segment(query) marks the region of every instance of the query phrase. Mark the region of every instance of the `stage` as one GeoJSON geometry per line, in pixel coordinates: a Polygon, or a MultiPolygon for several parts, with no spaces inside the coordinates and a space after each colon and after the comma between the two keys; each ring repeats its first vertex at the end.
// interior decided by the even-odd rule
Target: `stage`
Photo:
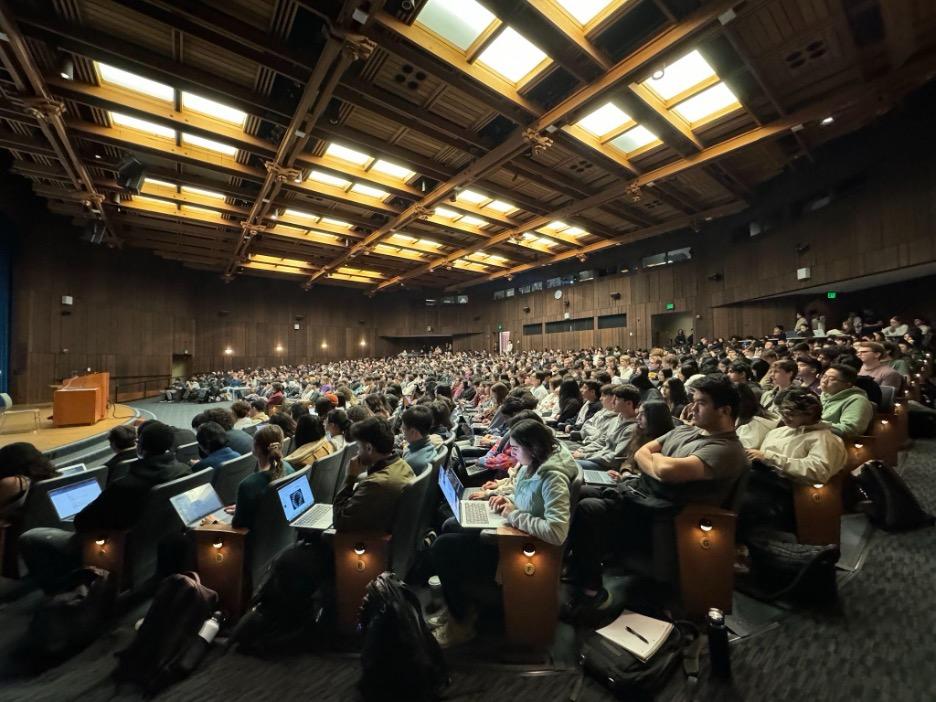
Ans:
{"type": "Polygon", "coordinates": [[[116,426],[127,423],[139,416],[138,411],[128,405],[118,404],[109,407],[105,418],[92,425],[61,427],[54,427],[51,419],[52,411],[52,403],[27,405],[16,405],[10,411],[15,413],[6,419],[0,438],[0,447],[17,442],[29,442],[43,452],[51,451],[73,443],[99,438],[103,439],[109,430],[116,426]],[[39,410],[39,427],[37,431],[33,431],[34,422],[33,415],[28,413],[17,413],[22,410],[39,410]]]}

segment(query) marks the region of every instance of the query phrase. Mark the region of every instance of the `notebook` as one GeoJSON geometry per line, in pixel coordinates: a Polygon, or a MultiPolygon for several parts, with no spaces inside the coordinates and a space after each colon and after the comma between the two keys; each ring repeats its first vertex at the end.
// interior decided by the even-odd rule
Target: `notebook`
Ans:
{"type": "Polygon", "coordinates": [[[674,627],[672,623],[624,610],[620,616],[611,624],[596,631],[603,637],[627,650],[643,662],[647,662],[659,649],[669,636],[674,627]]]}

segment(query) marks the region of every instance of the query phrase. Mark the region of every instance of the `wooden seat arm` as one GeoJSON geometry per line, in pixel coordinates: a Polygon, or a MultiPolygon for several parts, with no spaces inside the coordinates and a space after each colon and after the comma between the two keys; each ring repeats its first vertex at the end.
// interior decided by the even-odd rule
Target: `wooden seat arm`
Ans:
{"type": "Polygon", "coordinates": [[[82,565],[97,567],[109,571],[116,582],[118,591],[122,588],[124,577],[126,544],[129,530],[105,530],[101,529],[82,533],[82,565]]]}
{"type": "Polygon", "coordinates": [[[197,570],[204,585],[218,593],[220,607],[228,616],[237,619],[243,612],[247,598],[248,579],[245,572],[246,542],[250,530],[219,523],[199,526],[188,531],[194,543],[197,570]]]}
{"type": "Polygon", "coordinates": [[[729,510],[697,504],[691,504],[684,507],[674,519],[680,583],[683,604],[689,617],[695,619],[703,618],[709,608],[716,607],[725,612],[731,612],[736,549],[735,534],[737,515],[729,510]]]}
{"type": "Polygon", "coordinates": [[[364,532],[340,532],[333,530],[326,530],[331,532],[334,554],[337,615],[337,625],[339,633],[344,636],[356,635],[361,603],[368,583],[390,567],[390,553],[392,538],[390,534],[370,531],[364,532]]]}
{"type": "Polygon", "coordinates": [[[840,544],[841,520],[843,512],[843,488],[849,472],[846,468],[836,474],[824,485],[808,483],[792,482],[793,502],[797,534],[797,539],[800,543],[817,545],[840,544]]]}

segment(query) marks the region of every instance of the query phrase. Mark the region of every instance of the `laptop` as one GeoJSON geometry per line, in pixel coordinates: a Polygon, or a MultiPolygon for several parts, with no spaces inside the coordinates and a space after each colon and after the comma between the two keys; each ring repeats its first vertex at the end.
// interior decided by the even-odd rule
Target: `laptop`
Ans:
{"type": "Polygon", "coordinates": [[[472,528],[485,529],[494,528],[506,524],[506,518],[491,510],[486,500],[473,500],[461,499],[466,496],[466,491],[454,471],[447,468],[439,472],[439,486],[448,504],[459,523],[464,528],[472,528]]]}
{"type": "Polygon", "coordinates": [[[79,463],[57,469],[58,476],[67,476],[72,475],[83,472],[87,469],[84,463],[79,463]]]}
{"type": "Polygon", "coordinates": [[[617,483],[608,475],[606,471],[598,470],[584,470],[583,473],[585,484],[613,486],[617,483]]]}
{"type": "Polygon", "coordinates": [[[290,481],[278,488],[278,494],[285,518],[289,525],[296,528],[323,530],[330,528],[333,523],[333,508],[331,504],[316,503],[313,496],[307,473],[294,480],[290,481]]]}
{"type": "Polygon", "coordinates": [[[77,514],[101,494],[101,486],[95,478],[88,479],[48,491],[48,496],[61,522],[72,522],[77,514]]]}
{"type": "Polygon", "coordinates": [[[171,497],[170,502],[185,526],[191,528],[197,527],[204,518],[210,517],[223,524],[230,524],[233,516],[225,511],[218,494],[209,482],[195,487],[171,497]]]}

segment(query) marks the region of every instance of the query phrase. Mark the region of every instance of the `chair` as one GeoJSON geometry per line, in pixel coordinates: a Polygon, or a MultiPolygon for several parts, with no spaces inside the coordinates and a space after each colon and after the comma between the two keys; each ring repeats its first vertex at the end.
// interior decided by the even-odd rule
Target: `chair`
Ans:
{"type": "Polygon", "coordinates": [[[18,578],[21,574],[17,546],[18,536],[31,529],[41,527],[51,527],[74,531],[74,523],[61,521],[47,494],[52,490],[92,478],[96,479],[103,490],[106,484],[108,470],[106,466],[101,466],[70,475],[58,476],[33,483],[30,487],[23,505],[17,516],[9,521],[0,521],[0,538],[6,546],[0,553],[2,557],[2,574],[7,577],[18,578]]]}
{"type": "Polygon", "coordinates": [[[195,487],[206,484],[210,481],[212,469],[206,469],[151,488],[137,523],[127,531],[103,530],[87,534],[83,544],[83,563],[111,571],[115,578],[119,589],[132,589],[138,591],[146,586],[156,575],[157,554],[160,541],[178,531],[178,518],[169,498],[195,487]]]}
{"type": "Polygon", "coordinates": [[[347,450],[346,446],[341,451],[335,452],[317,461],[311,466],[310,481],[313,498],[318,502],[329,504],[333,503],[338,487],[339,474],[344,461],[344,454],[347,450]]]}
{"type": "Polygon", "coordinates": [[[109,485],[115,481],[128,475],[132,467],[139,463],[141,459],[137,458],[132,458],[127,460],[118,462],[110,470],[107,476],[107,485],[109,485]]]}
{"type": "Polygon", "coordinates": [[[344,482],[347,474],[347,470],[350,463],[358,454],[359,448],[356,442],[345,443],[342,462],[336,483],[337,489],[340,489],[344,482]]]}
{"type": "Polygon", "coordinates": [[[893,412],[896,399],[896,388],[889,386],[881,386],[880,388],[882,395],[882,401],[879,408],[880,412],[887,414],[893,412]]]}
{"type": "Polygon", "coordinates": [[[196,442],[192,442],[190,443],[181,445],[176,448],[175,452],[176,460],[184,464],[189,464],[190,460],[199,458],[198,443],[196,442]]]}
{"type": "Polygon", "coordinates": [[[804,484],[794,483],[792,487],[797,539],[799,543],[817,545],[840,544],[841,518],[844,511],[843,492],[849,472],[846,468],[837,473],[825,484],[804,484]]]}
{"type": "Polygon", "coordinates": [[[238,485],[244,479],[257,470],[257,458],[252,454],[246,454],[226,461],[215,469],[211,482],[223,505],[230,505],[236,502],[238,485]]]}
{"type": "Polygon", "coordinates": [[[874,458],[878,459],[891,466],[896,466],[898,461],[898,453],[905,440],[900,431],[901,427],[898,417],[893,414],[879,413],[875,414],[868,432],[870,436],[874,437],[874,458]]]}
{"type": "Polygon", "coordinates": [[[253,424],[243,427],[243,431],[252,436],[255,434],[260,424],[253,424]]]}

